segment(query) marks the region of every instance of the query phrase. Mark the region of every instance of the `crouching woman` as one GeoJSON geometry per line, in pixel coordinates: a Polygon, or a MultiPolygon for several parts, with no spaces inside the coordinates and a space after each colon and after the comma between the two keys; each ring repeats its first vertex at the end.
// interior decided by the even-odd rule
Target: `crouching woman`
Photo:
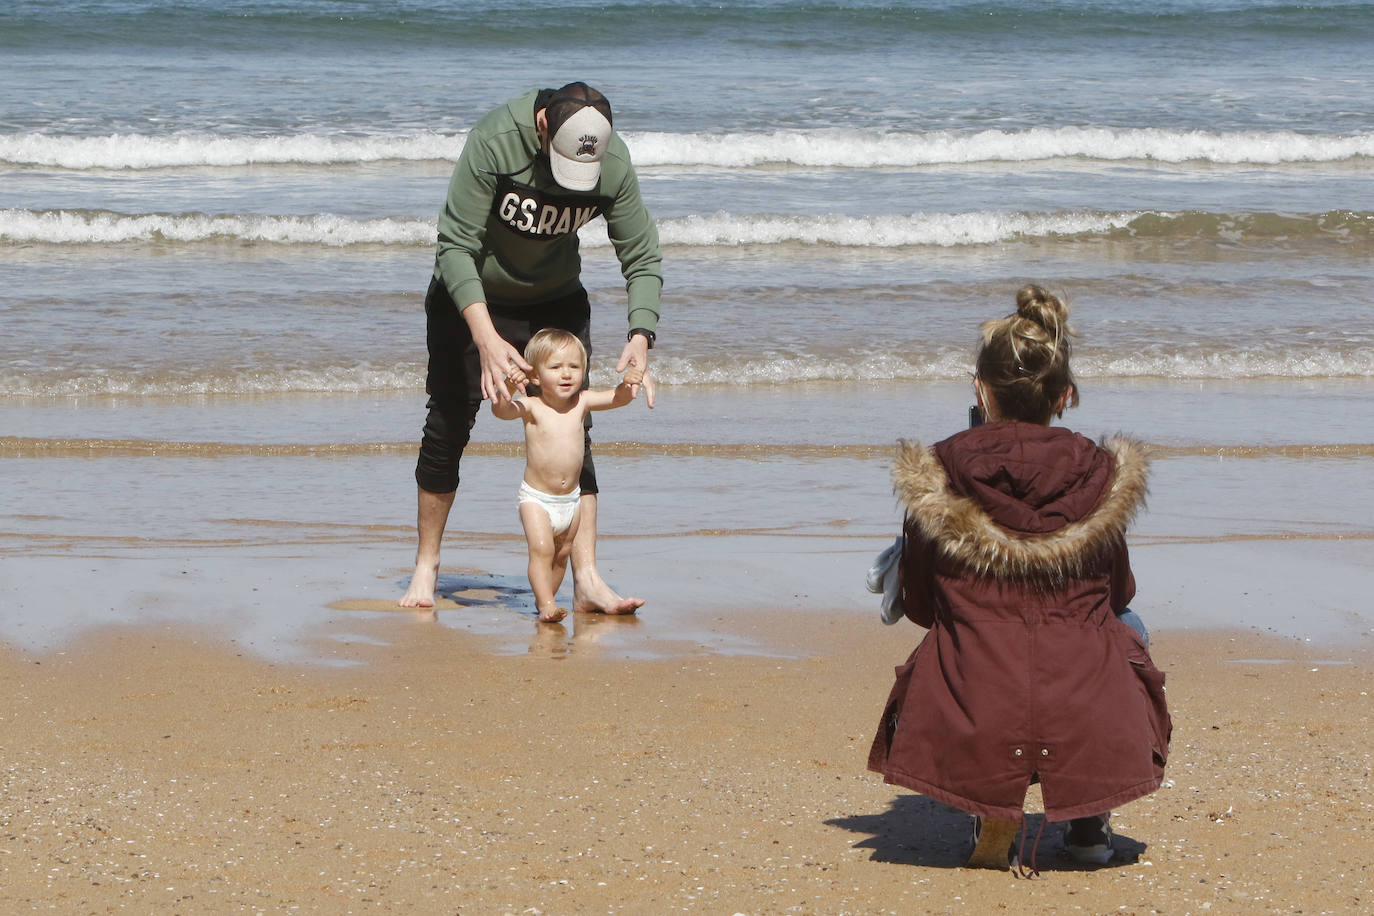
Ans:
{"type": "Polygon", "coordinates": [[[927,633],[897,675],[872,746],[868,766],[887,780],[975,815],[975,846],[969,865],[1008,867],[1028,785],[1040,782],[1047,822],[1068,821],[1064,848],[1079,861],[1105,863],[1111,856],[1110,810],[1155,790],[1161,784],[1171,729],[1162,674],[1151,661],[1145,629],[1127,606],[1135,591],[1124,534],[1145,499],[1147,462],[1141,445],[1120,438],[1097,444],[1050,421],[1079,400],[1071,370],[1067,305],[1041,287],[1029,286],[1018,292],[1016,314],[983,324],[974,385],[984,422],[928,448],[904,442],[892,477],[905,511],[905,545],[900,561],[902,611],[927,633]]]}

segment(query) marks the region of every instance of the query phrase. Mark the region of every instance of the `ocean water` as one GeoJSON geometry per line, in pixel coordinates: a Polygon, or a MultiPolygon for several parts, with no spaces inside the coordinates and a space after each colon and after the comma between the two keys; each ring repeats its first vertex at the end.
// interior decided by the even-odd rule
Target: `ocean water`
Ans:
{"type": "MultiPolygon", "coordinates": [[[[1259,568],[1289,584],[1250,620],[1288,634],[1367,630],[1370,575],[1374,395],[1374,2],[1174,2],[684,3],[180,0],[13,0],[0,9],[0,328],[0,639],[25,644],[58,638],[35,620],[56,575],[101,598],[75,618],[123,622],[181,613],[208,569],[283,565],[272,615],[313,627],[323,607],[400,592],[412,553],[413,451],[423,417],[423,308],[436,216],[469,125],[484,112],[528,88],[584,79],[609,95],[664,245],[666,284],[654,369],[660,403],[597,417],[605,476],[626,475],[603,502],[604,564],[631,591],[673,593],[661,611],[746,599],[830,606],[861,603],[862,568],[896,522],[885,465],[897,437],[937,440],[961,426],[978,323],[1009,311],[1018,285],[1041,281],[1071,300],[1085,405],[1065,421],[1093,436],[1122,429],[1162,447],[1136,562],[1164,586],[1151,610],[1164,625],[1236,621],[1216,607],[1244,600],[1259,568]],[[1224,545],[1235,571],[1179,575],[1179,545],[1224,545]],[[829,545],[803,561],[798,543],[829,545]]],[[[520,476],[513,429],[485,418],[456,512],[445,561],[510,585],[491,613],[520,613],[523,563],[506,484],[520,476]]],[[[603,228],[584,233],[585,279],[594,299],[593,383],[605,384],[624,335],[624,292],[603,228]]]]}

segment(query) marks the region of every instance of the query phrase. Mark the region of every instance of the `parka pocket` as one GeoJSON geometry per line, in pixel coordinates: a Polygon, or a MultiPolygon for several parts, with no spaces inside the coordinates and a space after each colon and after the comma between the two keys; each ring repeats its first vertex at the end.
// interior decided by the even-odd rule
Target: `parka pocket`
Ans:
{"type": "Polygon", "coordinates": [[[895,667],[895,679],[882,713],[871,749],[868,764],[869,768],[880,772],[884,770],[887,758],[891,748],[906,699],[916,660],[916,653],[914,652],[903,665],[895,667]]]}
{"type": "Polygon", "coordinates": [[[1137,633],[1128,625],[1117,621],[1112,631],[1120,643],[1135,675],[1143,687],[1147,703],[1146,711],[1151,730],[1153,756],[1157,765],[1163,767],[1166,763],[1171,739],[1172,725],[1165,694],[1165,673],[1156,667],[1148,651],[1137,633]]]}

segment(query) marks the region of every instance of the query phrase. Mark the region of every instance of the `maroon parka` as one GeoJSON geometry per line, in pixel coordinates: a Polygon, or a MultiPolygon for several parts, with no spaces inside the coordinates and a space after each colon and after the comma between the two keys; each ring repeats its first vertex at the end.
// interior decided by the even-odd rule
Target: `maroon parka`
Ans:
{"type": "Polygon", "coordinates": [[[1064,428],[1009,422],[984,424],[940,442],[932,449],[903,442],[892,478],[906,512],[906,545],[901,564],[904,613],[929,631],[897,675],[872,746],[868,767],[895,783],[974,814],[1020,820],[1025,791],[1034,778],[1041,783],[1047,820],[1056,821],[1102,813],[1156,790],[1162,779],[1171,729],[1160,672],[1139,635],[1116,616],[1135,595],[1124,536],[1127,525],[1144,501],[1147,462],[1141,445],[1117,438],[1100,446],[1064,428]]]}

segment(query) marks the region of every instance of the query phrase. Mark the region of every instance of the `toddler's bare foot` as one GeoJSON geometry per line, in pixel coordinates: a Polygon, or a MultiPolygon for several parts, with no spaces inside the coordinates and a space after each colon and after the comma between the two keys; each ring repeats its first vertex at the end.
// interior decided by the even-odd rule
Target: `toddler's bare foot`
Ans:
{"type": "Polygon", "coordinates": [[[401,607],[432,608],[435,603],[434,593],[437,581],[438,563],[418,563],[413,573],[406,594],[396,603],[401,607]]]}
{"type": "Polygon", "coordinates": [[[561,607],[554,605],[539,609],[539,621],[550,623],[562,621],[567,615],[567,610],[561,607]]]}

